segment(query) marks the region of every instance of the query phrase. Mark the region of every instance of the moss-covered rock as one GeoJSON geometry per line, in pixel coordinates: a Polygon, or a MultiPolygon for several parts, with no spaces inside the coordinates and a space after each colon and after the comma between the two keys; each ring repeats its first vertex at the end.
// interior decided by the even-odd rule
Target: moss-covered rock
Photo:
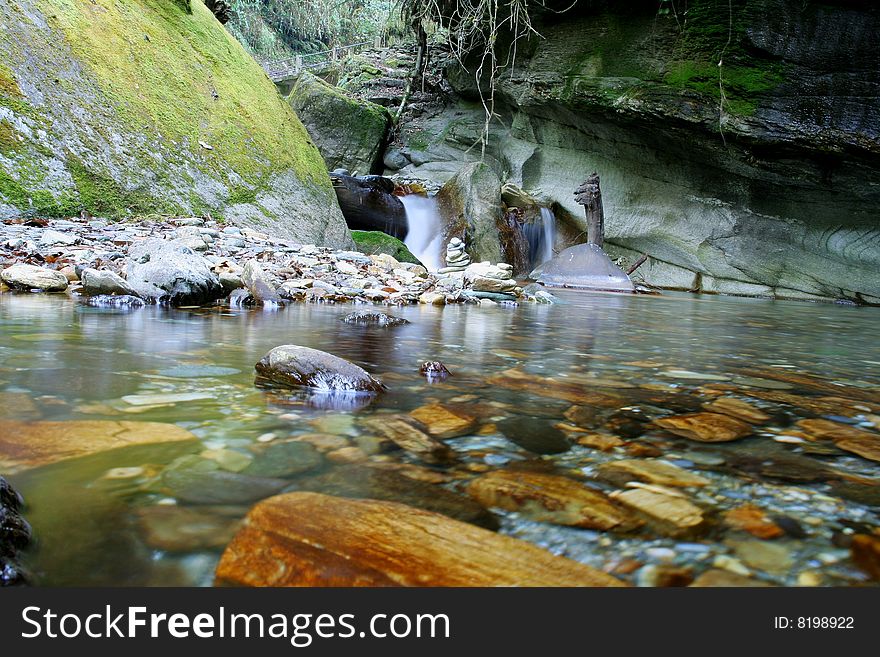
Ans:
{"type": "Polygon", "coordinates": [[[354,173],[365,174],[372,173],[378,167],[391,120],[388,110],[371,102],[357,100],[304,70],[287,99],[289,103],[304,124],[325,160],[328,169],[344,168],[354,173]]]}
{"type": "Polygon", "coordinates": [[[351,233],[358,251],[370,255],[386,254],[391,256],[400,262],[422,265],[420,261],[412,254],[403,242],[385,233],[378,231],[363,231],[353,230],[351,233]]]}
{"type": "Polygon", "coordinates": [[[213,214],[301,240],[343,247],[351,244],[323,162],[297,118],[258,65],[224,29],[202,2],[193,2],[189,13],[181,3],[161,0],[25,0],[0,6],[0,122],[0,217],[31,213],[62,216],[84,211],[115,218],[146,214],[213,214]]]}

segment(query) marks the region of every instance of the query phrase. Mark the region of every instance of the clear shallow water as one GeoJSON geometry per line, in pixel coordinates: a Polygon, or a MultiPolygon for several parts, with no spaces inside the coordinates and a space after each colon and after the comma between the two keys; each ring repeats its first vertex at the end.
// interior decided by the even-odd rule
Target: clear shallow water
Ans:
{"type": "MultiPolygon", "coordinates": [[[[772,377],[773,373],[807,374],[846,397],[854,390],[880,403],[880,350],[876,338],[880,309],[714,297],[591,295],[562,292],[566,304],[510,307],[410,306],[385,310],[412,323],[388,330],[342,324],[352,305],[293,305],[274,311],[223,308],[182,310],[148,308],[127,312],[82,307],[62,297],[0,294],[0,394],[26,393],[36,408],[5,401],[0,418],[30,420],[120,420],[170,422],[193,432],[203,444],[193,451],[209,461],[231,451],[250,457],[253,450],[303,434],[334,434],[349,442],[370,433],[358,423],[374,414],[404,413],[433,400],[456,404],[480,418],[484,430],[449,441],[461,457],[443,487],[459,491],[473,470],[509,466],[591,475],[596,464],[633,455],[622,448],[610,453],[579,446],[563,454],[541,457],[516,446],[489,425],[507,417],[532,416],[550,423],[562,421],[572,402],[541,395],[539,390],[513,390],[487,383],[486,378],[511,369],[621,396],[620,406],[653,418],[674,412],[664,407],[662,394],[683,395],[697,406],[712,399],[711,386],[733,386],[728,392],[775,414],[769,427],[780,429],[809,413],[802,408],[765,400],[766,391],[818,397],[816,390],[772,377]],[[297,344],[325,350],[353,361],[384,380],[391,390],[366,409],[353,413],[314,409],[253,387],[253,366],[272,346],[297,344]],[[455,375],[442,384],[428,384],[418,372],[420,362],[441,359],[455,375]],[[169,400],[148,396],[189,394],[169,400]],[[661,396],[646,402],[646,390],[661,396]]],[[[209,584],[220,547],[204,547],[206,528],[193,548],[157,549],[142,517],[174,502],[174,493],[154,484],[173,455],[166,446],[123,456],[111,452],[13,475],[30,505],[27,514],[40,544],[29,558],[40,584],[209,584]],[[135,473],[113,469],[139,467],[135,473]]],[[[773,572],[752,568],[755,578],[791,584],[802,571],[817,571],[826,585],[861,582],[836,537],[853,526],[878,526],[877,508],[843,497],[828,483],[735,472],[723,465],[767,447],[801,455],[803,446],[776,443],[764,429],[757,436],[724,445],[703,445],[642,426],[642,434],[627,438],[712,479],[712,485],[696,493],[695,501],[718,514],[748,500],[806,526],[808,537],[775,541],[788,550],[791,565],[773,572]]],[[[696,541],[700,548],[681,548],[682,541],[656,536],[623,537],[538,523],[514,513],[499,514],[502,530],[588,563],[610,569],[623,558],[649,564],[662,558],[701,571],[720,556],[738,557],[718,531],[696,541]]],[[[215,520],[218,546],[231,520],[244,515],[251,501],[227,502],[206,507],[179,502],[178,507],[215,520]]],[[[880,478],[879,464],[850,454],[833,453],[805,457],[855,475],[880,478]]],[[[387,462],[417,462],[401,451],[384,452],[373,458],[387,462]]],[[[178,517],[172,520],[172,534],[195,520],[178,517]]],[[[320,473],[342,467],[326,461],[320,473]]],[[[850,418],[870,428],[870,418],[850,418]]]]}

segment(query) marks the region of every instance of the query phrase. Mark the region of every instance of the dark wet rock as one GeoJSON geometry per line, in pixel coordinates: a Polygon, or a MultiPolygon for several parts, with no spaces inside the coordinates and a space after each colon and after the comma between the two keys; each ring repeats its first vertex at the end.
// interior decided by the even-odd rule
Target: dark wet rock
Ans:
{"type": "Polygon", "coordinates": [[[223,289],[218,278],[211,270],[207,261],[179,240],[163,240],[150,238],[134,244],[130,248],[126,271],[127,282],[140,297],[161,302],[167,301],[174,305],[198,305],[215,300],[223,295],[223,289]]]}
{"type": "Polygon", "coordinates": [[[24,519],[20,513],[23,502],[21,497],[4,478],[0,476],[0,587],[22,585],[28,583],[29,575],[17,561],[18,553],[30,543],[32,533],[30,525],[24,519]]]}
{"type": "Polygon", "coordinates": [[[569,450],[571,445],[563,432],[553,426],[550,422],[540,419],[521,416],[516,416],[498,422],[497,426],[507,439],[528,451],[538,454],[552,454],[565,452],[569,450]]]}
{"type": "Polygon", "coordinates": [[[499,526],[495,516],[471,499],[431,483],[420,481],[391,470],[359,465],[347,465],[334,468],[326,473],[316,476],[298,478],[294,483],[293,489],[351,498],[364,498],[398,502],[411,506],[443,514],[452,518],[494,530],[499,526]]]}
{"type": "Polygon", "coordinates": [[[412,419],[407,416],[388,415],[386,416],[376,416],[363,422],[364,426],[376,434],[388,440],[427,463],[447,463],[455,459],[454,451],[445,444],[414,425],[412,419]]]}
{"type": "Polygon", "coordinates": [[[236,288],[229,295],[229,303],[230,307],[238,307],[255,306],[258,300],[254,298],[247,289],[241,288],[236,288]]]}
{"type": "Polygon", "coordinates": [[[769,517],[785,534],[793,538],[799,539],[803,539],[807,537],[807,533],[799,522],[795,519],[788,516],[778,515],[773,515],[769,517]]]}
{"type": "Polygon", "coordinates": [[[264,477],[290,477],[320,467],[323,461],[322,456],[314,446],[306,442],[293,441],[289,442],[273,443],[258,453],[253,460],[241,473],[246,475],[264,477]]]}
{"type": "Polygon", "coordinates": [[[129,285],[127,281],[117,274],[108,270],[99,270],[90,268],[86,268],[81,272],[80,277],[84,292],[89,295],[126,295],[137,296],[135,290],[129,285]]]}
{"type": "Polygon", "coordinates": [[[426,376],[429,381],[442,381],[452,375],[448,368],[441,361],[426,361],[420,365],[420,373],[426,376]]]}
{"type": "Polygon", "coordinates": [[[740,444],[735,448],[724,451],[725,465],[717,467],[721,469],[730,468],[741,474],[802,483],[837,480],[841,476],[835,469],[816,459],[794,453],[772,441],[755,441],[740,444]]]}
{"type": "Polygon", "coordinates": [[[358,178],[334,173],[330,176],[343,215],[350,229],[365,231],[380,231],[401,240],[405,239],[408,231],[406,212],[403,204],[398,197],[394,196],[394,183],[388,179],[377,176],[362,177],[358,178]]]}
{"type": "Polygon", "coordinates": [[[357,365],[326,352],[296,345],[283,345],[273,349],[255,365],[258,380],[289,388],[305,387],[326,392],[365,393],[377,393],[386,389],[385,385],[357,365]]]}
{"type": "Polygon", "coordinates": [[[99,295],[91,296],[84,298],[84,303],[90,306],[102,308],[113,308],[130,309],[143,307],[147,304],[137,296],[127,295],[101,294],[99,295]]]}
{"type": "Polygon", "coordinates": [[[831,493],[844,499],[869,506],[880,507],[880,485],[869,485],[842,481],[832,483],[831,493]]]}
{"type": "Polygon", "coordinates": [[[628,276],[612,262],[600,247],[595,244],[580,244],[567,248],[549,261],[544,263],[530,274],[530,278],[537,280],[541,284],[551,287],[565,287],[627,292],[632,292],[634,288],[628,276]]]}
{"type": "Polygon", "coordinates": [[[195,469],[171,469],[164,472],[161,479],[162,487],[167,493],[181,501],[196,504],[242,504],[254,502],[278,493],[290,484],[288,480],[253,476],[225,471],[193,468],[195,469]]]}
{"type": "Polygon", "coordinates": [[[341,321],[350,324],[384,327],[391,327],[409,324],[408,320],[390,315],[381,312],[357,311],[344,316],[341,321]]]}

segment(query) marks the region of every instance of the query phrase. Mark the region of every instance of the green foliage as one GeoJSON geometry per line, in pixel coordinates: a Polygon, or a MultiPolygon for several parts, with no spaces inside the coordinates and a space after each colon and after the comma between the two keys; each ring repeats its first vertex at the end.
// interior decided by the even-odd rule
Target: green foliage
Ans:
{"type": "Polygon", "coordinates": [[[0,153],[7,156],[16,151],[20,146],[20,140],[12,124],[3,118],[0,122],[0,153]]]}
{"type": "Polygon", "coordinates": [[[256,191],[243,186],[236,186],[231,190],[227,201],[229,205],[244,204],[250,204],[256,202],[257,193],[256,191]]]}
{"type": "Polygon", "coordinates": [[[233,15],[227,27],[257,58],[268,59],[287,57],[297,53],[317,52],[333,46],[371,40],[377,35],[382,34],[392,10],[393,0],[350,0],[342,2],[338,0],[232,0],[233,15]]]}

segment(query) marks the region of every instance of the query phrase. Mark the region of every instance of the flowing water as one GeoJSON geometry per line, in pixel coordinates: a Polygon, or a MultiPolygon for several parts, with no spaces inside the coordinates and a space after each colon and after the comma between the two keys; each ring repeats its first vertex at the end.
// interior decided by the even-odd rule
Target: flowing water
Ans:
{"type": "Polygon", "coordinates": [[[541,207],[541,223],[523,223],[523,232],[529,247],[529,261],[532,269],[554,257],[553,247],[556,239],[556,219],[552,209],[541,207]]]}
{"type": "MultiPolygon", "coordinates": [[[[828,397],[843,399],[836,419],[876,431],[880,398],[880,348],[875,338],[880,309],[672,294],[659,297],[561,292],[558,305],[405,307],[388,310],[412,323],[387,330],[341,323],[350,306],[293,304],[274,311],[225,307],[171,310],[149,307],[128,312],[86,307],[57,296],[0,295],[0,422],[102,420],[171,423],[193,432],[199,441],[110,451],[18,472],[10,478],[30,503],[25,514],[34,527],[38,547],[27,557],[38,583],[48,585],[209,584],[220,550],[252,502],[273,492],[203,482],[196,491],[186,472],[238,472],[267,447],[318,434],[325,444],[360,446],[377,463],[418,463],[415,457],[377,445],[360,421],[377,415],[402,414],[436,400],[479,418],[480,429],[448,441],[459,457],[455,465],[431,468],[449,476],[440,484],[402,478],[392,491],[381,477],[367,483],[364,496],[401,497],[411,504],[443,487],[470,509],[462,487],[475,472],[504,467],[562,473],[593,481],[597,466],[615,459],[659,456],[709,479],[709,485],[687,493],[714,521],[712,532],[686,541],[657,534],[619,535],[536,522],[526,514],[497,511],[501,530],[595,566],[613,570],[619,563],[674,563],[701,572],[720,559],[744,561],[754,577],[786,585],[809,571],[824,584],[860,584],[865,577],[849,560],[845,536],[877,526],[879,463],[795,436],[793,421],[828,414],[812,403],[828,397]],[[325,350],[357,363],[384,380],[390,390],[360,411],[322,410],[254,386],[253,365],[273,346],[292,343],[325,350]],[[719,396],[734,396],[764,410],[770,418],[752,436],[726,444],[704,444],[673,436],[649,425],[650,419],[699,408],[719,396]],[[577,404],[585,408],[594,392],[618,401],[597,411],[593,432],[623,436],[623,445],[604,451],[576,443],[565,453],[538,455],[509,440],[499,428],[506,418],[531,419],[549,430],[577,404]],[[722,529],[721,514],[748,501],[785,520],[791,534],[775,540],[759,568],[722,529]],[[454,374],[446,382],[430,384],[418,373],[420,362],[441,359],[454,374]],[[534,386],[517,384],[516,372],[535,378],[534,386]],[[553,388],[564,383],[568,402],[553,388]]],[[[340,465],[326,457],[310,473],[286,474],[292,488],[328,490],[314,475],[372,471],[369,464],[340,465]]],[[[632,579],[634,570],[620,567],[619,576],[632,579]]]]}
{"type": "Polygon", "coordinates": [[[442,251],[445,246],[443,242],[443,233],[441,229],[441,219],[435,198],[414,194],[400,197],[406,212],[408,228],[405,244],[412,254],[430,271],[436,271],[443,267],[442,251]]]}

